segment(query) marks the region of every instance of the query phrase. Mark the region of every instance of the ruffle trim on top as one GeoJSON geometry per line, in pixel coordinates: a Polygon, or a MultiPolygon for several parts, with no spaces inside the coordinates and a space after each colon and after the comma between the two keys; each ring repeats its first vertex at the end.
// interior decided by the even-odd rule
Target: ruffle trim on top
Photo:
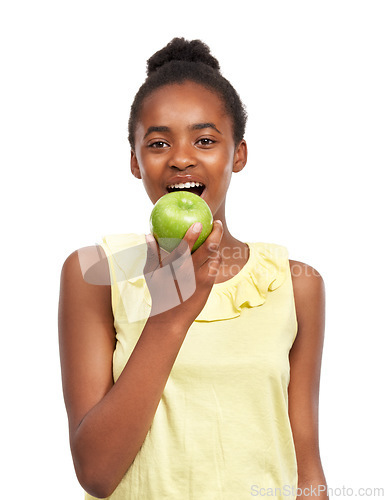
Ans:
{"type": "MultiPolygon", "coordinates": [[[[247,243],[250,251],[248,260],[242,269],[234,276],[225,282],[214,284],[206,304],[195,321],[215,321],[235,318],[241,314],[242,308],[249,308],[261,306],[265,303],[269,293],[280,287],[284,282],[290,270],[288,263],[288,250],[283,246],[271,243],[247,243]]],[[[145,235],[131,234],[116,234],[103,237],[103,244],[109,248],[109,258],[113,261],[114,279],[116,284],[127,282],[131,283],[143,297],[146,303],[151,307],[151,297],[144,277],[143,271],[147,256],[147,247],[145,235]]]]}
{"type": "Polygon", "coordinates": [[[263,305],[267,299],[268,293],[275,290],[281,286],[285,280],[288,272],[288,251],[285,246],[269,243],[247,243],[250,250],[249,259],[239,273],[223,283],[214,284],[208,300],[203,309],[195,321],[214,321],[234,318],[240,315],[242,308],[250,308],[263,305]]]}

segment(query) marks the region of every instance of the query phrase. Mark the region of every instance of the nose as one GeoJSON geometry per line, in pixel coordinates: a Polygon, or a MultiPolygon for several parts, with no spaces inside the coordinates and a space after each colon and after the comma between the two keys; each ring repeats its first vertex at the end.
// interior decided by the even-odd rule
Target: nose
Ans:
{"type": "Polygon", "coordinates": [[[184,144],[174,144],[171,149],[171,154],[168,160],[168,164],[170,168],[175,168],[179,170],[184,170],[190,167],[194,167],[196,164],[196,159],[193,146],[188,144],[182,143],[184,144]]]}

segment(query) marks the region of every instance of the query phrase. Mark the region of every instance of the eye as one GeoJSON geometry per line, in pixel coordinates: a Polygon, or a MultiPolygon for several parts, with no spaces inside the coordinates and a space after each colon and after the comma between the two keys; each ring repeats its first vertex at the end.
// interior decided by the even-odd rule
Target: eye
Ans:
{"type": "Polygon", "coordinates": [[[156,141],[154,142],[149,144],[148,146],[149,148],[160,149],[167,147],[168,147],[168,144],[166,142],[162,141],[156,141]]]}
{"type": "Polygon", "coordinates": [[[202,138],[198,140],[197,143],[202,146],[209,146],[217,142],[212,139],[208,138],[202,138]]]}

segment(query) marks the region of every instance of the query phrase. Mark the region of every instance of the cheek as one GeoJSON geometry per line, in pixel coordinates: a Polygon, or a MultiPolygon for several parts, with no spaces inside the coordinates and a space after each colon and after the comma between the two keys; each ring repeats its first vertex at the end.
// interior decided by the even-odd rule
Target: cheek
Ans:
{"type": "Polygon", "coordinates": [[[161,168],[161,163],[160,159],[156,156],[148,154],[146,151],[141,150],[137,155],[138,163],[143,179],[152,179],[158,176],[161,168]]]}
{"type": "Polygon", "coordinates": [[[219,151],[215,158],[213,158],[213,171],[217,171],[222,183],[228,183],[231,177],[233,166],[233,157],[232,150],[225,148],[219,151]]]}
{"type": "Polygon", "coordinates": [[[212,164],[215,164],[217,169],[221,168],[223,169],[228,168],[230,164],[232,167],[233,157],[233,150],[226,145],[220,145],[222,146],[212,151],[209,159],[205,160],[212,164]]]}
{"type": "Polygon", "coordinates": [[[226,170],[221,177],[221,182],[222,188],[227,190],[230,184],[232,174],[230,169],[226,169],[226,170]]]}

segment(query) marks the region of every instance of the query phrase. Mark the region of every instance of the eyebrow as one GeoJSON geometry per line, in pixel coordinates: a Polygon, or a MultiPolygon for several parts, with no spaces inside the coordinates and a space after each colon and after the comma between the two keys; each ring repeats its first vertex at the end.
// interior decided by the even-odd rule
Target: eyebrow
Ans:
{"type": "MultiPolygon", "coordinates": [[[[190,130],[199,130],[209,128],[211,128],[215,130],[222,135],[223,135],[217,128],[214,123],[208,122],[204,123],[200,123],[194,124],[189,127],[190,130]]],[[[165,126],[150,126],[147,130],[145,135],[144,138],[146,138],[150,133],[155,132],[170,132],[171,130],[169,127],[165,126]]]]}

